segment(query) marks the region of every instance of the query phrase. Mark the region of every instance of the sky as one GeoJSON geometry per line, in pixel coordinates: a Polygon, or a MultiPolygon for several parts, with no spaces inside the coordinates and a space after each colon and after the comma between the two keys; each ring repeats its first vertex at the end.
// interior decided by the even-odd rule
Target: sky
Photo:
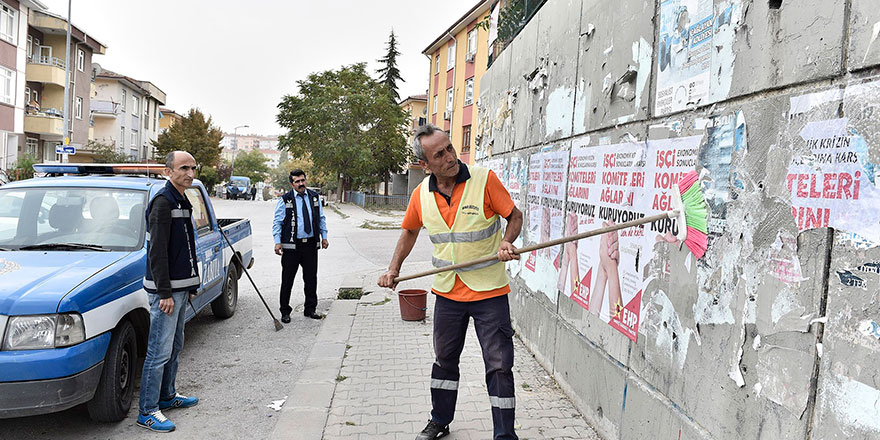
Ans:
{"type": "MultiPolygon", "coordinates": [[[[237,130],[239,134],[274,135],[284,132],[275,122],[276,106],[285,94],[296,94],[296,81],[305,79],[310,74],[365,61],[371,73],[381,66],[375,61],[384,56],[389,35],[393,29],[399,44],[398,66],[404,81],[398,90],[401,97],[427,93],[430,62],[421,52],[442,33],[476,4],[478,0],[329,0],[317,1],[295,0],[252,0],[246,1],[212,0],[72,0],[72,23],[106,46],[106,54],[93,57],[102,67],[136,79],[150,81],[167,94],[166,106],[181,114],[196,106],[212,117],[214,125],[229,133],[242,124],[250,127],[237,130]]],[[[54,14],[67,17],[68,0],[40,0],[54,14]]]]}

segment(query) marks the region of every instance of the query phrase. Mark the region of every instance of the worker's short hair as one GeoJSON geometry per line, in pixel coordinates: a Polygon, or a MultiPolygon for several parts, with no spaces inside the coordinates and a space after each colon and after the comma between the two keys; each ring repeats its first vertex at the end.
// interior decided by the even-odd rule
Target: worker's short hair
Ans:
{"type": "Polygon", "coordinates": [[[299,169],[295,169],[290,172],[289,176],[289,180],[292,184],[294,177],[299,176],[305,176],[306,174],[303,170],[299,169]]]}
{"type": "Polygon", "coordinates": [[[173,170],[175,151],[172,151],[165,156],[165,167],[173,170]]]}
{"type": "Polygon", "coordinates": [[[430,136],[437,132],[441,132],[448,135],[448,133],[433,124],[426,124],[421,126],[415,131],[414,136],[413,145],[412,143],[413,152],[417,159],[426,161],[427,159],[422,147],[421,140],[421,136],[430,136]]]}

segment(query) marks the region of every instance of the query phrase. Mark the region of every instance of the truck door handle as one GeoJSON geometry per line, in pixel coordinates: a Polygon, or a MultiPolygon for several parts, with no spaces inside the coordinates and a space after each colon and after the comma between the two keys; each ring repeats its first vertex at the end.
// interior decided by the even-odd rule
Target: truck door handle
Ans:
{"type": "Polygon", "coordinates": [[[213,248],[214,253],[215,252],[219,252],[220,250],[220,246],[218,245],[213,248]]]}

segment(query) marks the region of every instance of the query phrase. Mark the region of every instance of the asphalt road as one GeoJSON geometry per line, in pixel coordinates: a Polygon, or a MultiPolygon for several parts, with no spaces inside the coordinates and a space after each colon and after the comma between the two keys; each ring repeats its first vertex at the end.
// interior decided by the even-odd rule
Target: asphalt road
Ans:
{"type": "MultiPolygon", "coordinates": [[[[295,309],[290,323],[281,331],[275,333],[272,321],[246,276],[239,279],[239,301],[235,315],[227,320],[216,319],[208,308],[187,324],[185,346],[181,356],[176,386],[180,393],[200,397],[197,407],[165,411],[165,415],[178,425],[174,436],[180,438],[211,438],[220,439],[267,438],[274,427],[279,413],[267,407],[272,401],[284,399],[295,382],[312,348],[322,322],[302,317],[302,282],[298,273],[291,301],[295,309]]],[[[400,232],[395,230],[369,230],[359,228],[357,218],[344,219],[329,208],[326,212],[330,246],[319,254],[318,311],[326,311],[346,275],[372,272],[387,266],[400,232]]],[[[55,439],[155,439],[156,434],[136,426],[137,394],[128,418],[120,422],[104,424],[91,421],[84,405],[56,414],[0,420],[0,439],[50,438],[55,439]]],[[[278,318],[278,291],[280,283],[280,257],[274,256],[271,226],[275,201],[254,202],[211,199],[220,218],[251,218],[256,263],[250,272],[274,313],[278,318]]],[[[430,246],[425,237],[420,237],[419,243],[408,261],[430,260],[430,246]]]]}

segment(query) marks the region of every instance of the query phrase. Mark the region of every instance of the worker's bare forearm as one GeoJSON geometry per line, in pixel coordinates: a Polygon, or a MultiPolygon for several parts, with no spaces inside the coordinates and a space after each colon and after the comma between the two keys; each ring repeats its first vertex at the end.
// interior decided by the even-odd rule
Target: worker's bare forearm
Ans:
{"type": "Polygon", "coordinates": [[[521,211],[514,207],[512,212],[506,218],[508,223],[502,240],[512,244],[520,235],[523,223],[523,215],[521,211]]]}
{"type": "Polygon", "coordinates": [[[403,262],[410,253],[416,241],[419,234],[419,229],[411,230],[407,229],[403,229],[399,239],[393,256],[388,269],[390,271],[399,272],[403,262]]]}

